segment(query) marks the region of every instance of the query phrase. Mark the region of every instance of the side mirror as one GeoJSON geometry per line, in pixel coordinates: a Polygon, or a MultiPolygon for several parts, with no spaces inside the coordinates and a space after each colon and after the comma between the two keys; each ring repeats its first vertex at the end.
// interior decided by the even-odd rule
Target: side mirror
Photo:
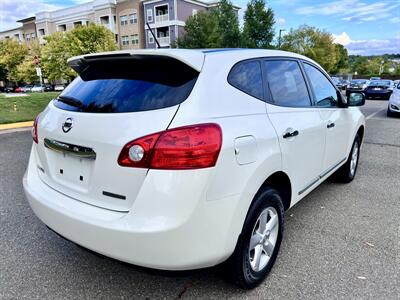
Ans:
{"type": "Polygon", "coordinates": [[[361,106],[365,105],[365,96],[363,93],[359,92],[350,92],[350,94],[348,96],[348,106],[361,106]]]}
{"type": "Polygon", "coordinates": [[[349,106],[347,98],[342,95],[340,91],[337,91],[337,95],[339,104],[339,107],[345,108],[349,106]]]}

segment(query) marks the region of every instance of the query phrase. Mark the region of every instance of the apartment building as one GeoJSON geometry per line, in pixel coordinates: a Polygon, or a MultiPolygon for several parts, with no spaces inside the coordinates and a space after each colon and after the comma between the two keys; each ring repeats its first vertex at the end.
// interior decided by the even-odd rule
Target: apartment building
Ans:
{"type": "MultiPolygon", "coordinates": [[[[183,35],[184,31],[185,23],[189,16],[193,16],[198,12],[207,10],[218,5],[219,0],[140,0],[143,3],[145,39],[145,48],[156,48],[157,46],[153,36],[154,33],[161,47],[170,47],[177,39],[183,35]],[[148,27],[153,31],[152,35],[148,27]]],[[[238,11],[241,7],[235,6],[233,7],[238,11]]]]}
{"type": "Polygon", "coordinates": [[[148,25],[152,30],[162,47],[170,47],[184,32],[185,23],[188,17],[193,15],[200,11],[209,9],[217,5],[220,0],[93,0],[75,6],[53,11],[38,12],[33,16],[18,21],[22,26],[0,32],[0,39],[13,38],[28,43],[38,40],[41,44],[45,43],[44,37],[58,31],[67,31],[77,26],[84,26],[90,23],[94,23],[105,26],[113,32],[117,43],[121,49],[150,48],[157,48],[153,35],[149,32],[148,25]]]}

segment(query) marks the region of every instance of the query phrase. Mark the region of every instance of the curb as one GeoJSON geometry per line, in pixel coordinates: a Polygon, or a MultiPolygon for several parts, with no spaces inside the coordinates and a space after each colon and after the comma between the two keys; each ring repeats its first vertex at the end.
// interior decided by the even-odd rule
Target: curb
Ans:
{"type": "Polygon", "coordinates": [[[33,121],[28,121],[26,122],[22,122],[6,124],[0,124],[0,131],[5,130],[16,129],[20,128],[31,127],[33,125],[33,121]]]}

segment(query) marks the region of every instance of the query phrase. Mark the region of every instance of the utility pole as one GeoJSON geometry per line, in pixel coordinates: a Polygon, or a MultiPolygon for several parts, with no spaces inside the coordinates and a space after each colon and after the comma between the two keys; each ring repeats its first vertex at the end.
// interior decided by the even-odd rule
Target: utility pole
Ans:
{"type": "Polygon", "coordinates": [[[34,61],[35,65],[36,73],[39,78],[40,82],[41,91],[43,91],[43,87],[42,72],[40,66],[40,60],[38,56],[34,56],[34,61]]]}
{"type": "Polygon", "coordinates": [[[279,50],[281,46],[281,35],[283,31],[287,31],[284,29],[280,29],[279,31],[278,46],[279,50]]]}

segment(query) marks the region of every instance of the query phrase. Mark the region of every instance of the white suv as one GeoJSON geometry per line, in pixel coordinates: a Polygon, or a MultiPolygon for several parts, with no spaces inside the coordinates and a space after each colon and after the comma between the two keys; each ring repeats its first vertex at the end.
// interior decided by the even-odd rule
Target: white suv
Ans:
{"type": "Polygon", "coordinates": [[[244,288],[251,288],[259,284],[270,270],[277,256],[282,238],[284,213],[335,172],[342,181],[350,182],[355,176],[365,125],[364,118],[358,107],[366,101],[361,93],[351,93],[347,102],[320,66],[308,58],[288,52],[263,50],[163,50],[122,51],[82,56],[70,59],[69,64],[79,75],[37,118],[32,132],[34,141],[28,168],[23,180],[26,195],[34,212],[47,226],[62,236],[84,247],[125,262],[156,269],[181,270],[208,267],[224,262],[235,281],[244,288]]]}

